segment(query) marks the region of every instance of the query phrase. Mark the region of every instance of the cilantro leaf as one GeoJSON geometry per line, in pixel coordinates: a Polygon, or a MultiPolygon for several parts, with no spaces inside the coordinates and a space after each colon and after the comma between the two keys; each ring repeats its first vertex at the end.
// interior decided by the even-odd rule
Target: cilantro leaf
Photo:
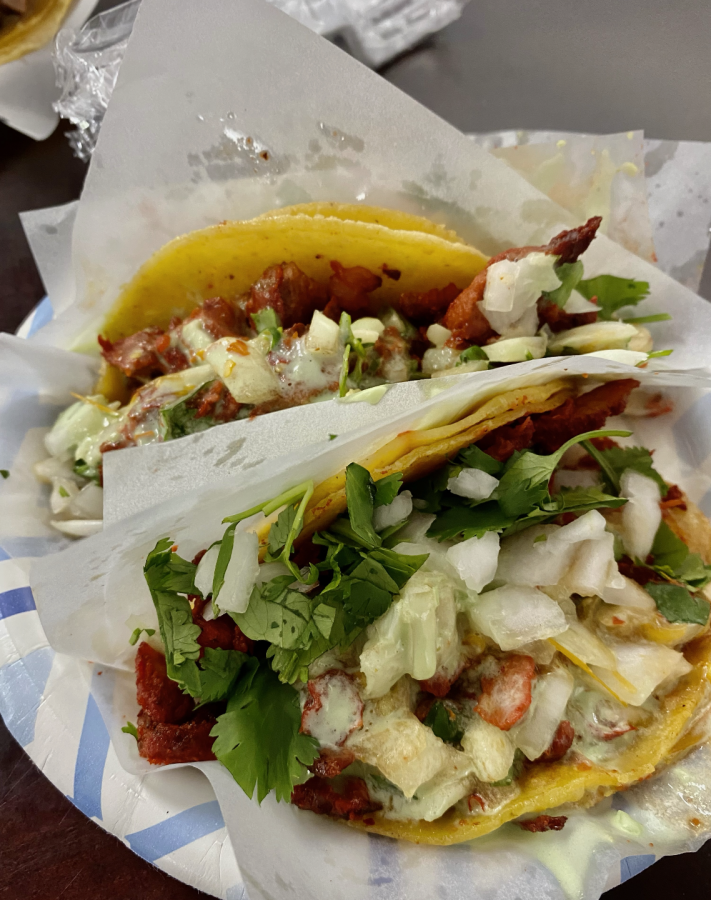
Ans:
{"type": "Polygon", "coordinates": [[[495,493],[500,506],[506,515],[516,518],[529,512],[548,498],[548,484],[553,473],[566,451],[575,444],[594,437],[611,436],[628,436],[630,432],[610,431],[594,431],[575,436],[565,443],[553,454],[542,456],[528,451],[512,456],[507,464],[495,493]]]}
{"type": "MultiPolygon", "coordinates": [[[[89,466],[83,459],[75,460],[73,467],[73,471],[78,475],[92,481],[101,487],[101,476],[100,469],[97,467],[89,466]]],[[[5,477],[9,477],[9,473],[7,473],[5,477]]]]}
{"type": "Polygon", "coordinates": [[[656,533],[651,552],[653,557],[653,564],[651,568],[666,577],[683,583],[693,591],[702,590],[711,580],[711,566],[705,565],[699,554],[690,552],[687,546],[672,530],[663,520],[656,533]]]}
{"type": "Polygon", "coordinates": [[[662,498],[667,495],[668,486],[659,473],[654,469],[652,455],[646,448],[638,447],[627,448],[615,447],[604,450],[599,450],[590,442],[586,440],[583,444],[584,449],[599,463],[606,482],[617,493],[620,489],[620,479],[625,469],[633,469],[641,474],[654,480],[660,488],[662,498]]]}
{"type": "Polygon", "coordinates": [[[295,506],[288,506],[280,512],[276,522],[271,525],[268,538],[268,551],[271,557],[276,557],[284,547],[288,539],[289,534],[294,524],[297,512],[295,506]]]}
{"type": "Polygon", "coordinates": [[[482,349],[482,348],[476,345],[472,345],[461,352],[455,365],[460,366],[471,361],[482,360],[488,361],[488,358],[482,349]]]}
{"type": "Polygon", "coordinates": [[[559,287],[551,291],[543,291],[542,296],[547,300],[554,303],[560,308],[564,308],[573,291],[577,287],[581,280],[584,273],[583,263],[579,260],[571,263],[565,263],[557,265],[554,270],[561,283],[559,287]]]}
{"type": "Polygon", "coordinates": [[[137,729],[135,725],[129,721],[127,721],[126,725],[121,728],[121,732],[132,735],[138,742],[138,733],[137,729]]]}
{"type": "Polygon", "coordinates": [[[668,583],[663,584],[650,582],[644,588],[652,596],[660,612],[671,623],[679,622],[706,625],[708,621],[710,608],[709,603],[701,597],[693,596],[684,586],[668,583]]]}
{"type": "Polygon", "coordinates": [[[346,498],[350,523],[354,532],[367,546],[373,548],[381,545],[381,539],[373,528],[374,490],[374,484],[369,471],[356,463],[350,463],[346,469],[346,498]]]}
{"type": "Polygon", "coordinates": [[[370,560],[379,562],[392,580],[396,583],[398,590],[402,589],[409,579],[418,571],[428,558],[430,554],[414,555],[400,554],[391,549],[382,547],[373,551],[369,555],[370,560]]]}
{"type": "Polygon", "coordinates": [[[596,296],[599,309],[599,318],[603,320],[612,320],[616,311],[624,307],[637,305],[649,295],[649,282],[631,280],[610,275],[601,275],[591,279],[580,281],[577,286],[577,290],[589,301],[596,296]]]}
{"type": "Polygon", "coordinates": [[[427,531],[427,536],[442,541],[457,539],[466,540],[472,537],[480,537],[488,531],[500,531],[513,525],[516,520],[516,516],[506,514],[495,500],[472,507],[464,506],[456,506],[446,510],[438,516],[427,531]]]}
{"type": "Polygon", "coordinates": [[[466,467],[481,470],[490,475],[497,476],[504,470],[504,463],[492,457],[479,448],[476,444],[473,444],[458,453],[457,461],[466,467]]]}
{"type": "Polygon", "coordinates": [[[252,798],[256,790],[259,804],[274,789],[277,801],[289,800],[294,786],[302,781],[307,774],[306,766],[310,765],[319,753],[319,744],[314,738],[300,733],[301,715],[297,690],[281,682],[266,663],[249,656],[244,663],[242,676],[228,702],[226,712],[218,718],[210,735],[216,738],[212,748],[216,757],[229,771],[248,797],[252,798]]]}
{"type": "Polygon", "coordinates": [[[193,392],[172,405],[160,408],[160,417],[163,440],[171,440],[208,430],[218,424],[211,416],[197,417],[197,408],[187,406],[188,402],[195,392],[193,392]]]}
{"type": "Polygon", "coordinates": [[[129,645],[133,646],[137,643],[141,633],[144,632],[149,637],[155,634],[155,629],[149,628],[145,628],[136,627],[129,638],[129,645]]]}
{"type": "Polygon", "coordinates": [[[431,728],[435,735],[445,742],[454,744],[460,742],[465,730],[461,726],[457,715],[451,704],[441,700],[435,700],[422,723],[431,728]]]}
{"type": "Polygon", "coordinates": [[[374,487],[374,506],[377,507],[387,505],[393,501],[397,495],[402,485],[402,481],[403,477],[402,473],[395,473],[375,482],[374,487]]]}
{"type": "Polygon", "coordinates": [[[421,511],[429,513],[438,513],[442,508],[443,495],[447,488],[447,484],[450,476],[450,467],[446,465],[437,471],[409,485],[413,498],[417,501],[414,505],[421,511]]]}
{"type": "Polygon", "coordinates": [[[228,698],[232,691],[248,655],[239,651],[208,648],[205,648],[204,655],[200,662],[201,669],[200,676],[200,698],[203,703],[214,702],[228,698]]]}
{"type": "Polygon", "coordinates": [[[199,594],[194,585],[195,566],[172,552],[172,542],[169,537],[158,542],[146,559],[144,573],[158,617],[160,632],[165,651],[167,671],[168,676],[193,696],[200,696],[200,676],[196,663],[201,649],[197,641],[201,629],[193,623],[190,603],[184,593],[199,594]]]}

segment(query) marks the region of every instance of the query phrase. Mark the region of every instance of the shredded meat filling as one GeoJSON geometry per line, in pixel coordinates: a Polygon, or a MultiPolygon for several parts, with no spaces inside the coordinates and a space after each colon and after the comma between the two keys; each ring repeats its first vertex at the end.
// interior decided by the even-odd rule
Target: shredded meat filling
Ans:
{"type": "Polygon", "coordinates": [[[318,814],[328,815],[337,818],[353,820],[380,809],[382,805],[370,799],[366,783],[361,778],[348,778],[345,782],[341,793],[337,792],[328,780],[315,775],[305,783],[294,787],[290,802],[301,809],[310,810],[318,814]]]}
{"type": "Polygon", "coordinates": [[[472,282],[450,305],[443,319],[443,325],[453,332],[453,337],[481,345],[496,335],[478,306],[483,297],[486,286],[488,268],[494,264],[503,260],[517,261],[535,251],[558,256],[561,264],[575,261],[590,245],[601,223],[601,217],[592,217],[581,227],[561,232],[550,241],[548,245],[511,248],[491,258],[485,268],[476,276],[472,282]]]}

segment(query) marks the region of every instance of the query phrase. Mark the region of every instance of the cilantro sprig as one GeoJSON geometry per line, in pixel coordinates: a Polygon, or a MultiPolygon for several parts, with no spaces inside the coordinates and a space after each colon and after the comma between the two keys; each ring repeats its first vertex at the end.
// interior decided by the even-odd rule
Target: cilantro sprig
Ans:
{"type": "Polygon", "coordinates": [[[592,509],[620,507],[627,501],[596,488],[564,490],[552,496],[549,487],[552,476],[566,451],[573,445],[596,437],[613,436],[629,436],[630,432],[603,430],[581,434],[570,439],[553,454],[542,456],[529,451],[515,453],[505,464],[493,459],[474,445],[461,452],[456,462],[480,469],[501,478],[490,500],[479,503],[452,496],[446,489],[448,478],[461,469],[456,464],[446,467],[430,479],[429,490],[416,485],[413,490],[429,512],[438,512],[444,506],[449,507],[439,514],[428,530],[427,535],[442,541],[460,538],[480,537],[488,531],[502,532],[504,536],[516,533],[532,525],[550,522],[563,512],[583,512],[592,509]]]}
{"type": "Polygon", "coordinates": [[[200,595],[193,582],[197,566],[174,553],[172,539],[164,538],[148,555],[144,568],[144,573],[157,613],[161,638],[164,646],[168,677],[177,682],[186,693],[205,702],[226,698],[235,681],[246,656],[238,651],[205,649],[202,659],[200,646],[197,640],[202,629],[194,623],[188,595],[200,595]]]}
{"type": "Polygon", "coordinates": [[[590,300],[595,296],[599,310],[599,318],[603,320],[614,320],[616,312],[625,307],[637,305],[648,296],[650,287],[648,282],[623,278],[611,275],[601,275],[591,279],[578,281],[576,288],[586,299],[590,300]]]}
{"type": "Polygon", "coordinates": [[[564,308],[573,291],[579,284],[584,273],[583,263],[579,260],[574,262],[555,265],[555,272],[561,283],[558,288],[551,291],[544,291],[542,296],[546,299],[556,304],[560,309],[564,308]]]}
{"type": "Polygon", "coordinates": [[[218,718],[210,735],[216,738],[212,748],[216,757],[229,771],[251,800],[256,790],[258,804],[274,789],[277,801],[289,800],[294,786],[304,780],[307,775],[307,768],[319,753],[319,744],[314,738],[300,733],[301,715],[297,690],[280,682],[266,662],[249,656],[244,665],[244,672],[228,701],[226,712],[218,718]]]}
{"type": "Polygon", "coordinates": [[[645,448],[637,447],[628,448],[616,447],[600,450],[587,439],[582,442],[582,446],[599,465],[604,479],[610,488],[618,493],[620,489],[620,480],[623,473],[626,469],[632,469],[653,480],[658,484],[662,497],[666,496],[669,487],[659,473],[654,469],[652,455],[650,451],[645,448]]]}

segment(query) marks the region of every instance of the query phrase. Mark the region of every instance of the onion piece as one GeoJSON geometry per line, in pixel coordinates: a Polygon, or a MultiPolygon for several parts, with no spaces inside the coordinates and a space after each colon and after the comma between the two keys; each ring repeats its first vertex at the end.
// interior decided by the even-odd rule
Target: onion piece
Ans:
{"type": "Polygon", "coordinates": [[[515,746],[508,734],[475,714],[460,741],[465,753],[471,757],[473,771],[480,780],[488,783],[500,781],[506,778],[514,760],[515,752],[515,746]]]}
{"type": "Polygon", "coordinates": [[[557,636],[568,628],[564,613],[558,604],[542,592],[532,587],[506,585],[500,588],[482,594],[471,603],[468,609],[469,616],[474,628],[497,643],[502,650],[512,650],[534,641],[557,636]]]}
{"type": "Polygon", "coordinates": [[[572,561],[574,554],[574,546],[563,542],[553,545],[553,553],[548,547],[548,542],[561,528],[554,524],[533,526],[520,533],[502,541],[496,576],[498,581],[532,587],[554,585],[560,582],[572,561]]]}
{"type": "Polygon", "coordinates": [[[220,544],[218,543],[208,549],[198,564],[195,575],[194,580],[195,587],[199,590],[203,598],[212,593],[215,569],[220,548],[220,544]]]}
{"type": "Polygon", "coordinates": [[[384,505],[375,508],[373,516],[373,527],[377,533],[385,529],[405,521],[412,512],[413,506],[412,495],[410,491],[403,491],[395,497],[391,503],[384,505]]]}
{"type": "Polygon", "coordinates": [[[474,537],[456,544],[447,551],[446,558],[455,568],[467,587],[474,591],[480,591],[493,580],[496,574],[499,555],[499,537],[496,532],[490,531],[478,538],[474,537]]]}
{"type": "Polygon", "coordinates": [[[69,536],[76,537],[86,537],[100,532],[103,528],[103,520],[75,519],[77,520],[52,520],[50,523],[55,529],[69,536]]]}
{"type": "Polygon", "coordinates": [[[499,340],[487,345],[482,348],[489,360],[493,362],[509,363],[520,362],[532,359],[538,359],[545,356],[547,345],[547,340],[545,336],[517,336],[499,340]]]}
{"type": "Polygon", "coordinates": [[[613,588],[621,586],[621,578],[614,556],[614,537],[611,533],[607,533],[597,540],[587,540],[580,543],[577,547],[577,551],[572,565],[564,578],[565,585],[571,592],[586,596],[599,595],[608,585],[613,588]]]}
{"type": "Polygon", "coordinates": [[[619,349],[625,349],[629,343],[637,334],[637,328],[632,324],[614,321],[603,321],[580,326],[556,334],[548,347],[552,355],[562,355],[566,350],[578,353],[589,353],[602,350],[619,349]]]}
{"type": "Polygon", "coordinates": [[[498,485],[499,480],[493,476],[481,470],[473,468],[463,468],[458,475],[449,479],[447,485],[447,490],[454,494],[478,501],[482,501],[489,498],[498,485]]]}
{"type": "Polygon", "coordinates": [[[636,582],[618,573],[623,583],[621,587],[606,585],[598,592],[598,596],[607,603],[619,606],[639,609],[650,612],[655,612],[657,607],[652,597],[636,582]]]}
{"type": "Polygon", "coordinates": [[[622,536],[624,547],[630,555],[644,561],[651,550],[662,516],[660,506],[661,494],[657,482],[632,469],[626,469],[622,474],[620,481],[620,496],[629,499],[622,509],[622,536]]]}
{"type": "Polygon", "coordinates": [[[529,760],[534,760],[541,756],[550,745],[557,728],[564,716],[568,701],[573,691],[574,679],[571,673],[561,667],[538,677],[533,690],[533,699],[528,711],[522,720],[509,733],[516,746],[521,749],[529,760]]]}
{"type": "Polygon", "coordinates": [[[221,611],[240,613],[245,612],[249,604],[251,593],[259,573],[258,544],[258,538],[256,534],[251,532],[237,531],[234,536],[234,542],[231,556],[225,572],[224,582],[217,597],[213,598],[217,603],[221,611]]]}
{"type": "Polygon", "coordinates": [[[661,683],[671,677],[679,677],[691,670],[692,666],[685,659],[681,653],[663,645],[644,642],[637,643],[619,643],[612,648],[615,656],[615,671],[593,665],[593,672],[618,695],[621,700],[634,706],[641,706],[661,683]]]}

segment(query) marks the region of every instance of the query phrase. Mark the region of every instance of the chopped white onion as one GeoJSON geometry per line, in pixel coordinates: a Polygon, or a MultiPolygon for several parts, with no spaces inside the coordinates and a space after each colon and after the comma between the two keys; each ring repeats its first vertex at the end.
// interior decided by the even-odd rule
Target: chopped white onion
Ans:
{"type": "Polygon", "coordinates": [[[573,290],[564,307],[564,312],[571,314],[583,314],[600,311],[600,307],[596,304],[586,298],[576,290],[573,290]]]}
{"type": "Polygon", "coordinates": [[[487,345],[482,348],[489,360],[493,362],[510,363],[542,358],[546,354],[547,342],[545,336],[520,336],[504,338],[487,345]]]}
{"type": "Polygon", "coordinates": [[[605,536],[606,521],[598,510],[591,510],[559,529],[549,536],[550,545],[548,549],[558,543],[571,544],[591,540],[600,540],[605,536]]]}
{"type": "Polygon", "coordinates": [[[621,700],[634,706],[641,706],[655,689],[659,685],[669,677],[680,677],[690,671],[692,667],[679,652],[660,644],[642,642],[638,643],[619,643],[612,648],[616,660],[615,671],[593,665],[593,671],[621,700]],[[616,672],[621,675],[625,682],[616,677],[616,672]]]}
{"type": "Polygon", "coordinates": [[[496,574],[499,554],[499,535],[495,532],[491,531],[486,533],[480,538],[474,537],[456,544],[447,551],[446,558],[455,568],[467,587],[474,591],[480,591],[493,580],[496,574]]]}
{"type": "Polygon", "coordinates": [[[474,772],[481,781],[490,783],[505,779],[513,763],[516,748],[508,734],[475,714],[461,741],[464,752],[472,758],[474,772]]]}
{"type": "Polygon", "coordinates": [[[561,528],[553,524],[547,525],[532,526],[519,534],[503,539],[496,576],[498,581],[533,587],[559,584],[572,561],[576,546],[561,541],[552,544],[552,549],[548,548],[549,541],[561,528]]]}
{"type": "MultiPolygon", "coordinates": [[[[338,351],[340,346],[340,330],[338,324],[318,310],[315,310],[307,333],[304,342],[305,348],[311,353],[322,355],[332,355],[338,351]]],[[[380,326],[382,331],[382,323],[376,320],[380,326]]]]}
{"type": "Polygon", "coordinates": [[[630,555],[644,561],[651,550],[662,516],[660,506],[661,494],[658,484],[652,479],[632,469],[626,469],[620,478],[620,496],[629,499],[622,509],[622,537],[625,548],[630,555]]]}
{"type": "Polygon", "coordinates": [[[101,519],[103,515],[103,489],[94,483],[88,483],[77,493],[71,499],[69,505],[69,511],[75,518],[97,519],[101,519]]]}
{"type": "Polygon", "coordinates": [[[69,536],[76,537],[86,537],[100,532],[103,527],[103,520],[97,520],[79,519],[77,520],[52,520],[50,523],[55,529],[69,536]]]}
{"type": "MultiPolygon", "coordinates": [[[[75,480],[70,478],[56,477],[52,481],[53,486],[50,498],[50,508],[53,515],[60,515],[68,509],[73,498],[80,492],[75,480]]],[[[98,516],[101,517],[101,511],[98,516]]]]}
{"type": "Polygon", "coordinates": [[[204,598],[212,592],[214,580],[214,573],[220,549],[220,544],[218,543],[208,549],[198,564],[195,575],[194,584],[204,598]]]}
{"type": "Polygon", "coordinates": [[[482,594],[469,606],[469,615],[473,625],[478,631],[496,642],[502,650],[513,650],[533,641],[554,637],[566,630],[568,626],[563,612],[559,605],[545,594],[535,588],[506,585],[500,588],[482,594]]]}
{"type": "Polygon", "coordinates": [[[279,393],[279,381],[274,370],[266,359],[266,354],[271,346],[271,338],[265,341],[263,335],[249,341],[227,337],[214,342],[205,352],[205,359],[224,383],[236,401],[242,403],[258,404],[270,400],[279,393]]]}
{"type": "Polygon", "coordinates": [[[436,515],[424,513],[416,510],[408,516],[408,521],[398,533],[398,540],[402,542],[418,542],[425,538],[426,533],[436,518],[436,515]]]}
{"type": "Polygon", "coordinates": [[[227,611],[237,613],[244,613],[248,606],[251,593],[259,573],[258,546],[258,538],[256,534],[251,532],[237,531],[234,536],[234,542],[231,556],[225,572],[224,582],[217,597],[213,598],[217,603],[221,611],[227,611]]]}
{"type": "Polygon", "coordinates": [[[447,490],[457,495],[480,501],[488,499],[496,488],[499,482],[497,478],[481,470],[472,468],[463,468],[458,475],[449,479],[447,485],[447,490]]]}
{"type": "Polygon", "coordinates": [[[422,370],[423,374],[430,376],[438,371],[450,369],[455,366],[461,352],[453,347],[442,346],[427,349],[423,355],[422,366],[422,370]]]}
{"type": "Polygon", "coordinates": [[[606,645],[584,625],[575,618],[566,617],[569,629],[555,637],[555,641],[584,663],[591,665],[597,665],[613,669],[615,665],[615,656],[611,649],[606,645]]]}
{"type": "Polygon", "coordinates": [[[443,326],[436,323],[429,326],[426,333],[427,339],[436,347],[442,347],[451,336],[453,332],[443,326]]]}
{"type": "Polygon", "coordinates": [[[636,582],[618,573],[622,581],[622,587],[605,585],[597,594],[607,603],[624,607],[639,609],[653,613],[656,609],[656,605],[652,597],[636,582]]]}
{"type": "Polygon", "coordinates": [[[412,495],[410,491],[403,491],[397,495],[391,503],[374,508],[373,519],[373,523],[374,529],[378,532],[405,521],[412,512],[413,508],[412,495]]]}
{"type": "Polygon", "coordinates": [[[557,257],[539,252],[532,252],[519,261],[502,260],[488,267],[485,292],[479,307],[494,330],[505,337],[535,334],[538,327],[536,304],[543,291],[552,290],[559,286],[560,281],[554,270],[557,257]]]}
{"type": "Polygon", "coordinates": [[[510,734],[516,746],[521,749],[529,760],[535,760],[547,750],[563,717],[574,686],[574,678],[566,669],[558,668],[538,677],[534,686],[532,703],[523,719],[511,730],[510,734]]]}
{"type": "Polygon", "coordinates": [[[614,588],[622,585],[614,555],[614,535],[606,533],[596,540],[585,540],[578,545],[574,560],[564,579],[565,586],[572,592],[584,596],[590,596],[599,595],[608,585],[614,588]]]}
{"type": "Polygon", "coordinates": [[[566,350],[578,353],[590,353],[602,350],[619,349],[625,349],[631,340],[637,333],[636,327],[632,324],[614,321],[602,321],[586,325],[579,326],[559,333],[554,336],[549,346],[550,353],[554,355],[563,355],[566,350]]]}

